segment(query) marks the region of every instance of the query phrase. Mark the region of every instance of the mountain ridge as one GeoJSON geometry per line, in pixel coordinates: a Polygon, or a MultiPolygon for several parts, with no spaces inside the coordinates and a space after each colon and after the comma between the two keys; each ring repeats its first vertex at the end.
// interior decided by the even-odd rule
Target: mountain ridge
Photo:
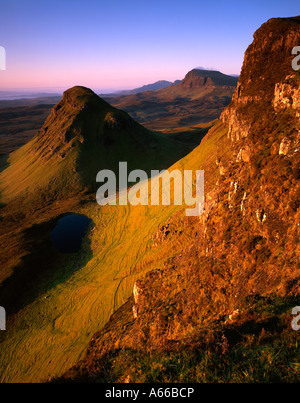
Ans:
{"type": "Polygon", "coordinates": [[[184,78],[178,85],[181,87],[195,88],[205,86],[227,86],[232,87],[230,86],[236,87],[238,81],[237,77],[226,75],[218,71],[214,70],[206,70],[194,69],[189,71],[184,78]]]}
{"type": "Polygon", "coordinates": [[[142,124],[153,130],[162,130],[177,127],[195,126],[198,124],[208,123],[218,118],[223,110],[230,102],[237,83],[237,78],[215,71],[193,69],[178,83],[153,92],[142,92],[125,96],[111,97],[104,98],[114,106],[126,111],[138,121],[142,124]]]}
{"type": "Polygon", "coordinates": [[[100,95],[103,97],[111,97],[125,95],[130,95],[142,92],[149,91],[153,91],[161,89],[169,86],[174,84],[175,83],[165,80],[159,80],[155,82],[150,84],[146,84],[140,87],[135,88],[130,90],[122,90],[111,93],[104,93],[100,95]]]}

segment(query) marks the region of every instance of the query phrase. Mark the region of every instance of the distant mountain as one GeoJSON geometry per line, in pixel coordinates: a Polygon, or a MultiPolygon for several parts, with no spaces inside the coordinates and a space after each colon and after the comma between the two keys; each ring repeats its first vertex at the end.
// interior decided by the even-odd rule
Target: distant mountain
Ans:
{"type": "Polygon", "coordinates": [[[146,91],[133,94],[110,97],[104,97],[108,102],[116,107],[126,111],[135,119],[140,123],[153,130],[162,130],[168,128],[191,126],[201,123],[206,123],[218,118],[225,107],[230,103],[232,96],[237,84],[238,78],[226,75],[218,71],[194,69],[187,73],[183,80],[177,81],[173,84],[159,90],[153,91],[146,91]]]}
{"type": "Polygon", "coordinates": [[[231,86],[235,87],[237,85],[238,79],[234,77],[224,74],[218,71],[194,69],[187,73],[187,74],[183,80],[177,85],[185,88],[200,88],[206,86],[231,86]]]}
{"type": "MultiPolygon", "coordinates": [[[[160,80],[154,83],[145,85],[131,90],[127,90],[119,91],[113,93],[107,94],[101,94],[101,96],[103,96],[107,97],[107,96],[111,97],[123,95],[129,95],[147,91],[155,91],[169,86],[175,84],[171,82],[163,80],[160,80]]],[[[178,81],[177,79],[176,84],[178,81]]]]}

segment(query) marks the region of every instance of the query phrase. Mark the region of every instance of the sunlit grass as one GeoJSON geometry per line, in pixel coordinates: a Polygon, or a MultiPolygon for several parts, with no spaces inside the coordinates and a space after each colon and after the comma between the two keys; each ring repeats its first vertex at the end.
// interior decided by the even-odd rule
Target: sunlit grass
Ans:
{"type": "MultiPolygon", "coordinates": [[[[105,324],[111,315],[131,295],[134,281],[146,271],[162,267],[164,260],[178,252],[182,245],[177,239],[172,239],[163,247],[152,250],[152,235],[159,225],[164,222],[177,211],[182,210],[182,206],[106,206],[101,208],[94,203],[77,211],[92,219],[93,227],[87,236],[86,245],[82,253],[88,255],[91,248],[91,259],[81,268],[82,255],[76,262],[76,257],[60,259],[61,265],[53,275],[56,279],[51,287],[46,287],[47,291],[39,293],[38,297],[19,312],[8,322],[8,329],[1,343],[1,380],[5,382],[31,382],[42,381],[51,376],[60,375],[78,361],[93,334],[105,324]],[[65,272],[71,273],[69,277],[65,278],[65,272]]],[[[216,144],[220,144],[227,132],[218,124],[201,145],[172,168],[205,169],[205,164],[209,164],[216,159],[216,144]]],[[[51,283],[51,274],[48,273],[47,284],[51,283]]]]}

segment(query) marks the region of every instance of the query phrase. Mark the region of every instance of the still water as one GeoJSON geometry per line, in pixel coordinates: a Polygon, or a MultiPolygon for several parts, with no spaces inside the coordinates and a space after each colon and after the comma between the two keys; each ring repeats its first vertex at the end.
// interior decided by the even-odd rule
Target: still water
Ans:
{"type": "Polygon", "coordinates": [[[59,252],[64,253],[73,253],[79,251],[81,247],[82,240],[86,232],[91,221],[88,217],[81,215],[73,214],[69,214],[59,219],[55,227],[50,234],[51,239],[55,247],[59,252]]]}

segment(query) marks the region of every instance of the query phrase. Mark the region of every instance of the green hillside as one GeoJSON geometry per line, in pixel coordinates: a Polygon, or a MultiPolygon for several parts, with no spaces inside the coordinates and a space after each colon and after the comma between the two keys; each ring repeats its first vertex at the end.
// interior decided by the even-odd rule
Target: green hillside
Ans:
{"type": "MultiPolygon", "coordinates": [[[[95,202],[80,208],[73,209],[92,218],[93,224],[86,238],[83,252],[72,255],[60,255],[56,261],[55,266],[38,274],[28,293],[24,295],[24,301],[29,302],[9,320],[7,331],[1,341],[1,358],[2,366],[1,380],[7,382],[16,382],[41,381],[52,376],[60,375],[79,360],[92,335],[106,323],[112,313],[125,302],[131,294],[135,279],[147,271],[161,268],[165,259],[176,254],[183,244],[190,242],[188,230],[179,238],[174,237],[164,248],[152,248],[152,237],[157,227],[177,212],[183,215],[182,207],[174,206],[111,206],[99,207],[95,202]]],[[[219,123],[195,150],[178,162],[173,168],[186,169],[202,169],[206,166],[215,166],[214,162],[220,147],[224,149],[229,146],[225,131],[219,123]]],[[[206,187],[210,186],[214,180],[214,172],[210,172],[206,179],[206,187]]]]}
{"type": "MultiPolygon", "coordinates": [[[[48,222],[89,200],[95,200],[96,190],[99,185],[96,181],[97,172],[103,169],[114,170],[118,176],[119,161],[128,161],[128,171],[135,169],[142,169],[148,172],[152,169],[166,168],[186,154],[193,146],[163,136],[149,131],[134,121],[128,114],[109,105],[89,89],[77,86],[66,91],[62,99],[54,108],[42,127],[32,140],[3,160],[3,169],[0,175],[0,201],[1,205],[0,216],[2,224],[0,228],[0,247],[2,251],[0,258],[0,303],[7,303],[10,294],[23,292],[22,283],[35,276],[40,271],[38,259],[35,264],[30,257],[35,249],[35,257],[40,252],[34,241],[44,236],[40,227],[31,234],[33,226],[48,222]],[[5,295],[2,289],[3,282],[9,279],[9,284],[5,284],[5,295]]],[[[10,298],[9,305],[15,304],[10,298]]]]}
{"type": "Polygon", "coordinates": [[[36,192],[48,193],[50,183],[52,192],[57,194],[53,197],[63,199],[85,189],[94,192],[96,188],[96,173],[102,169],[111,169],[117,172],[119,161],[127,161],[129,170],[136,168],[147,170],[158,169],[168,166],[186,153],[187,149],[181,144],[158,134],[154,134],[137,123],[124,112],[116,109],[109,105],[89,89],[82,87],[74,87],[64,93],[64,97],[53,109],[42,128],[32,140],[16,151],[12,153],[9,159],[9,166],[0,176],[0,183],[1,201],[4,203],[27,193],[26,198],[36,199],[36,192]]]}

